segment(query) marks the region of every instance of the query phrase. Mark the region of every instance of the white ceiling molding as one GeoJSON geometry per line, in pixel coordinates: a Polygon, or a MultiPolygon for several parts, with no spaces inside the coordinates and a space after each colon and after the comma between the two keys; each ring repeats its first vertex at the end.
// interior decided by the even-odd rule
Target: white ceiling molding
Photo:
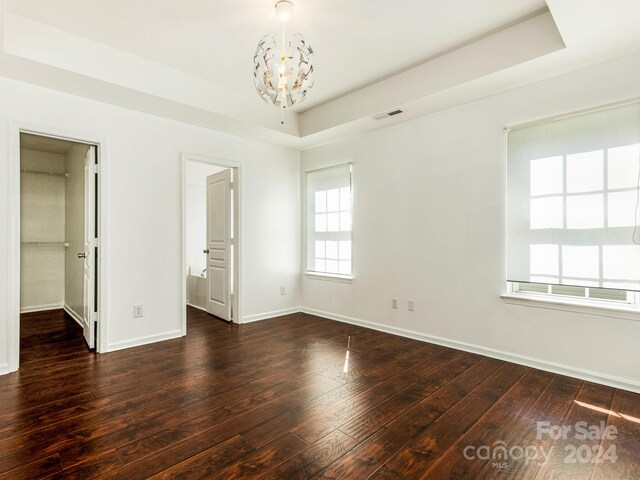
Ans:
{"type": "Polygon", "coordinates": [[[565,45],[550,13],[546,11],[540,14],[435,58],[411,69],[301,114],[301,136],[310,135],[387,110],[404,106],[428,96],[471,81],[481,77],[545,55],[563,49],[565,45]]]}
{"type": "Polygon", "coordinates": [[[255,96],[245,96],[206,80],[158,63],[64,31],[7,11],[5,15],[4,46],[5,53],[64,70],[200,109],[224,115],[235,120],[250,122],[266,128],[277,129],[287,134],[298,136],[296,115],[287,111],[287,124],[281,127],[279,116],[274,116],[272,109],[262,108],[264,104],[256,101],[255,96]]]}

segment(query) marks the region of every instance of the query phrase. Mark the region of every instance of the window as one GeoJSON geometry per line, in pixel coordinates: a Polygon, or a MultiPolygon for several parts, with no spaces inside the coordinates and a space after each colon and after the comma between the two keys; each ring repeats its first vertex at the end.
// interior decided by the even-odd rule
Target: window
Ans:
{"type": "Polygon", "coordinates": [[[640,271],[640,239],[636,233],[640,170],[640,102],[605,109],[532,126],[517,128],[508,133],[507,276],[511,291],[532,295],[542,295],[594,302],[609,302],[639,305],[640,271]]]}
{"type": "Polygon", "coordinates": [[[336,166],[308,172],[306,180],[307,198],[307,271],[311,273],[318,273],[349,277],[352,273],[352,253],[351,234],[352,206],[351,164],[344,164],[336,166]]]}

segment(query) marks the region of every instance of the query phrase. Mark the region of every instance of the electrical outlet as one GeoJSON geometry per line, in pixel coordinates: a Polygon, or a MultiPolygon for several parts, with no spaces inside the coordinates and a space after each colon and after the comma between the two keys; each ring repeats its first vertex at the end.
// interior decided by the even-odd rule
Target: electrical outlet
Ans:
{"type": "Polygon", "coordinates": [[[135,318],[139,318],[143,316],[143,305],[141,304],[134,304],[133,309],[133,317],[135,318]]]}
{"type": "Polygon", "coordinates": [[[280,294],[282,295],[286,295],[286,287],[285,285],[281,285],[280,288],[280,294]]]}
{"type": "Polygon", "coordinates": [[[396,298],[392,298],[391,301],[391,307],[394,309],[398,309],[398,299],[396,298]]]}
{"type": "Polygon", "coordinates": [[[415,311],[415,301],[413,300],[408,300],[408,310],[412,312],[415,311]]]}

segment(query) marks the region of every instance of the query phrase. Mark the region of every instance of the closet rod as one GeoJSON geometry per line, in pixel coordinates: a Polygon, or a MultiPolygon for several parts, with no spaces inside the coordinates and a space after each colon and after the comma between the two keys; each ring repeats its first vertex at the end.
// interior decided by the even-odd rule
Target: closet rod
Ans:
{"type": "Polygon", "coordinates": [[[39,171],[35,171],[23,169],[21,169],[21,172],[25,173],[36,174],[40,174],[54,176],[60,176],[69,177],[69,174],[65,172],[66,173],[47,172],[39,171]]]}

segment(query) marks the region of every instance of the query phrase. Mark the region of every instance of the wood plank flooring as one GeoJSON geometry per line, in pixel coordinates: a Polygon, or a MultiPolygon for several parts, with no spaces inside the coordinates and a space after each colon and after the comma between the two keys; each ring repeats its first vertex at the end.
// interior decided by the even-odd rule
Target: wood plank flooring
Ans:
{"type": "Polygon", "coordinates": [[[102,355],[88,353],[79,327],[61,311],[22,315],[21,371],[0,377],[0,480],[75,478],[126,479],[389,479],[610,479],[640,479],[640,395],[576,380],[476,355],[302,314],[296,314],[241,326],[231,325],[193,309],[188,309],[188,337],[102,355]],[[609,427],[607,438],[593,432],[582,440],[579,426],[609,427]],[[553,429],[562,426],[571,428],[563,437],[553,429]]]}

